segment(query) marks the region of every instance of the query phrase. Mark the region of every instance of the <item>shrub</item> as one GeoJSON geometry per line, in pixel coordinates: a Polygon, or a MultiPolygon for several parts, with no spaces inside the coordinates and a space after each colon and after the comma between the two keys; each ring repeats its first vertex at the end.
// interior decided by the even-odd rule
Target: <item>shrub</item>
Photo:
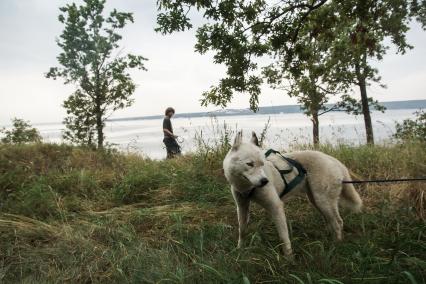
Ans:
{"type": "Polygon", "coordinates": [[[12,118],[13,128],[9,130],[4,129],[0,129],[0,133],[4,133],[5,137],[1,138],[1,142],[6,143],[16,144],[27,143],[36,143],[41,142],[42,138],[39,133],[37,129],[32,127],[29,122],[22,119],[12,118]]]}
{"type": "Polygon", "coordinates": [[[402,140],[413,140],[413,139],[422,141],[426,143],[426,112],[422,110],[418,110],[420,111],[415,112],[416,118],[414,119],[408,119],[404,120],[401,124],[396,122],[396,132],[394,135],[395,138],[402,140]]]}

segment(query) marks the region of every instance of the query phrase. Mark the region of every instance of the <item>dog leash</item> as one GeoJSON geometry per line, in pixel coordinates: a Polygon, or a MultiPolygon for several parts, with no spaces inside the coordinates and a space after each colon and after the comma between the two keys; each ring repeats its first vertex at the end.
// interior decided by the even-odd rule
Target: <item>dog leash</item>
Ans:
{"type": "MultiPolygon", "coordinates": [[[[388,179],[381,179],[359,180],[353,180],[349,181],[345,180],[342,181],[343,184],[353,184],[376,183],[386,183],[401,182],[405,182],[426,181],[426,177],[421,177],[419,178],[410,178],[388,179]]],[[[297,162],[293,160],[282,155],[280,152],[273,149],[270,149],[265,152],[265,157],[267,157],[272,153],[280,155],[280,156],[294,167],[298,168],[299,174],[303,171],[303,176],[301,175],[296,177],[296,184],[291,187],[290,186],[290,190],[285,189],[281,194],[280,197],[284,196],[287,193],[304,178],[304,175],[306,175],[306,170],[297,162]]],[[[283,178],[287,186],[287,183],[284,177],[284,174],[288,173],[292,171],[292,169],[288,172],[283,171],[278,169],[283,178]]]]}
{"type": "Polygon", "coordinates": [[[382,183],[401,182],[405,182],[422,181],[426,181],[426,177],[422,177],[420,178],[410,178],[392,179],[377,179],[365,180],[347,181],[343,180],[342,183],[347,184],[353,184],[372,183],[382,183]]]}

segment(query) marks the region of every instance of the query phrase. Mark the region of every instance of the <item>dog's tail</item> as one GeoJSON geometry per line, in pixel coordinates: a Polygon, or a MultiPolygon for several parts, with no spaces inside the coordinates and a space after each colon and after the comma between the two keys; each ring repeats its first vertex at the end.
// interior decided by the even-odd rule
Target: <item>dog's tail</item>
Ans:
{"type": "Polygon", "coordinates": [[[347,171],[349,171],[349,175],[352,181],[353,180],[363,180],[363,178],[359,175],[350,170],[347,171]]]}
{"type": "MultiPolygon", "coordinates": [[[[344,207],[348,209],[353,212],[361,212],[363,204],[361,199],[358,193],[355,189],[353,185],[354,184],[352,184],[346,183],[342,184],[342,190],[341,197],[339,201],[340,204],[344,207]]],[[[347,180],[351,180],[350,174],[348,173],[346,179],[347,180]]],[[[352,176],[354,174],[352,173],[351,173],[352,176]]]]}

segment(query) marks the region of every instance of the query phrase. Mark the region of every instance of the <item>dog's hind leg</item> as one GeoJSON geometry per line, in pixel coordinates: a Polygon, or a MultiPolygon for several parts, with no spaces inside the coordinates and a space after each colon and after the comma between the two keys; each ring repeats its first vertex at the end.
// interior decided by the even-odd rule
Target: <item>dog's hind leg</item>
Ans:
{"type": "Polygon", "coordinates": [[[243,238],[246,232],[247,227],[249,219],[249,211],[250,199],[248,198],[243,197],[240,193],[235,191],[236,190],[232,190],[232,194],[234,198],[237,208],[238,221],[239,227],[238,248],[241,248],[243,242],[243,238]]]}
{"type": "Polygon", "coordinates": [[[340,215],[338,207],[338,196],[332,193],[336,191],[319,190],[319,187],[316,187],[314,191],[309,188],[308,195],[309,199],[324,217],[330,228],[334,231],[334,235],[337,240],[342,240],[343,220],[340,215]],[[326,195],[320,195],[319,192],[330,193],[326,195]]]}
{"type": "Polygon", "coordinates": [[[342,240],[343,222],[338,209],[338,202],[339,201],[335,200],[323,203],[316,204],[319,210],[325,218],[331,228],[334,232],[334,235],[337,240],[342,240]]]}
{"type": "Polygon", "coordinates": [[[337,202],[334,204],[332,204],[330,209],[331,213],[332,214],[328,213],[330,221],[329,222],[334,231],[334,233],[336,240],[341,241],[343,238],[343,220],[340,215],[338,207],[338,203],[337,202]]]}

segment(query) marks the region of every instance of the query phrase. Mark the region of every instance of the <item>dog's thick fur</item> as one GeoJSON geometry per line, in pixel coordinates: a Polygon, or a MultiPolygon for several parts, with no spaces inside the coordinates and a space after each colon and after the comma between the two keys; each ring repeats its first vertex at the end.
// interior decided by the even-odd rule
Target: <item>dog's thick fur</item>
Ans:
{"type": "MultiPolygon", "coordinates": [[[[243,143],[242,132],[238,132],[233,145],[223,161],[224,174],[231,185],[231,189],[237,208],[239,227],[238,248],[242,245],[243,238],[249,219],[249,209],[250,201],[256,202],[268,211],[277,228],[282,245],[283,252],[288,255],[292,253],[283,205],[283,201],[294,195],[306,194],[311,202],[321,213],[333,231],[337,240],[342,240],[343,221],[339,213],[339,204],[353,211],[360,211],[362,207],[362,201],[352,184],[343,184],[341,180],[351,180],[348,169],[338,160],[326,154],[316,151],[301,151],[283,154],[297,161],[307,170],[306,178],[281,200],[279,196],[284,188],[284,183],[280,174],[277,169],[287,169],[288,165],[279,155],[273,154],[266,159],[263,151],[258,146],[258,140],[254,132],[250,143],[243,143]],[[254,189],[250,196],[248,195],[254,189]]],[[[286,176],[289,180],[298,175],[296,171],[286,176]]]]}

